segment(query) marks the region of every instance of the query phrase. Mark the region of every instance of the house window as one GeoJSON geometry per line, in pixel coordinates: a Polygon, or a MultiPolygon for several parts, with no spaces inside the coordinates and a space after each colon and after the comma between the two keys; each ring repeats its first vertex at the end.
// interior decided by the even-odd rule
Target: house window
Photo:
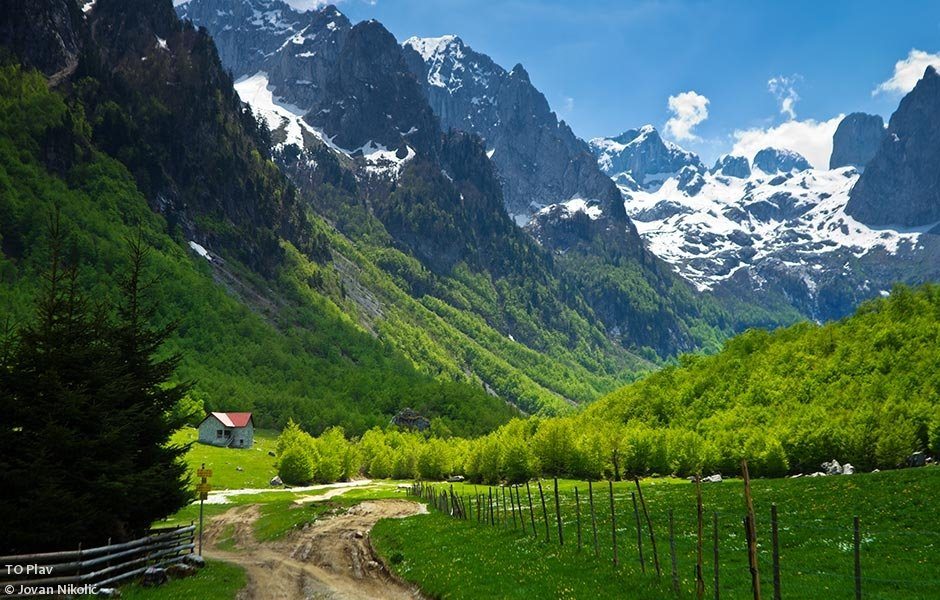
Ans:
{"type": "Polygon", "coordinates": [[[244,441],[243,439],[239,439],[239,446],[243,446],[244,445],[244,441]]]}
{"type": "Polygon", "coordinates": [[[223,434],[223,430],[219,429],[218,431],[217,429],[217,435],[216,433],[217,438],[221,438],[223,434]]]}
{"type": "Polygon", "coordinates": [[[231,436],[231,431],[229,430],[225,430],[224,435],[226,438],[230,438],[231,436]]]}

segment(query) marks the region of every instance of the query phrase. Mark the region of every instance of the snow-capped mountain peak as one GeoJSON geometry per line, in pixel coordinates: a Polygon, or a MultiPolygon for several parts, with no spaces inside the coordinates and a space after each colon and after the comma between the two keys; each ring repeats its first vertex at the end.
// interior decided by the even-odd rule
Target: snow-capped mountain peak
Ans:
{"type": "Polygon", "coordinates": [[[438,59],[452,47],[458,51],[463,47],[463,42],[457,35],[450,34],[438,37],[429,37],[425,38],[415,37],[408,38],[402,45],[413,48],[426,62],[438,59]]]}
{"type": "Polygon", "coordinates": [[[590,147],[598,159],[598,163],[603,171],[620,183],[629,186],[631,181],[640,186],[646,186],[654,184],[680,172],[685,167],[691,167],[697,170],[705,170],[697,155],[682,148],[674,143],[663,139],[654,126],[648,124],[636,129],[628,130],[618,136],[611,138],[596,138],[590,141],[590,147]]]}

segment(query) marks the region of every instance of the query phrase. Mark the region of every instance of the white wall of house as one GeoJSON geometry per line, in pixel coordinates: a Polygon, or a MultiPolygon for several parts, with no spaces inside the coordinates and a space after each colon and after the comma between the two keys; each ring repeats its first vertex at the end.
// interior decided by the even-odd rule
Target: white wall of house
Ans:
{"type": "Polygon", "coordinates": [[[246,427],[240,428],[232,428],[225,425],[215,417],[211,415],[199,425],[199,442],[205,444],[223,447],[242,448],[250,448],[253,443],[253,426],[250,421],[246,427]]]}

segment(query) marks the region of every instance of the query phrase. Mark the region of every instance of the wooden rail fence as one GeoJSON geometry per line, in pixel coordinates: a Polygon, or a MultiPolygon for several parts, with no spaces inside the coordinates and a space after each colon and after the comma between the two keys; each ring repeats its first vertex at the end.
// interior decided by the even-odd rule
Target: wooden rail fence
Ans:
{"type": "Polygon", "coordinates": [[[0,575],[0,597],[11,597],[5,590],[12,589],[67,586],[86,586],[109,587],[119,582],[142,574],[150,567],[165,567],[183,560],[195,550],[194,539],[195,525],[153,530],[144,537],[127,542],[71,551],[4,556],[0,556],[0,564],[5,566],[0,575]]]}

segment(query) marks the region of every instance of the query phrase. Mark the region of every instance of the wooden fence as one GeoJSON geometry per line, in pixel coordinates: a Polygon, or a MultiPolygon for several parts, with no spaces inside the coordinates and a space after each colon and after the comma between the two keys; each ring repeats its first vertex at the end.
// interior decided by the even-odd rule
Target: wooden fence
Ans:
{"type": "Polygon", "coordinates": [[[18,594],[22,588],[51,588],[62,589],[71,586],[83,586],[110,587],[121,581],[143,574],[148,567],[165,567],[181,561],[193,553],[195,525],[153,530],[147,536],[131,541],[92,548],[67,551],[7,556],[0,556],[0,565],[5,566],[0,573],[0,597],[8,597],[18,594]]]}
{"type": "MultiPolygon", "coordinates": [[[[828,545],[843,544],[848,559],[838,572],[823,572],[815,566],[790,568],[788,582],[781,581],[781,520],[775,503],[770,506],[769,533],[769,557],[759,555],[756,522],[747,469],[744,465],[746,512],[745,516],[714,511],[706,517],[700,484],[696,482],[694,514],[683,519],[684,531],[677,533],[673,509],[664,513],[668,527],[656,529],[639,481],[634,479],[635,492],[631,491],[625,512],[631,511],[636,530],[635,545],[640,572],[654,574],[658,578],[668,577],[675,596],[720,600],[724,594],[724,578],[731,574],[718,566],[721,559],[727,568],[745,569],[750,583],[748,596],[761,600],[763,591],[770,591],[765,597],[781,600],[784,595],[795,597],[813,597],[824,588],[830,596],[860,599],[868,596],[865,586],[875,588],[875,597],[940,598],[940,580],[930,570],[906,580],[863,575],[861,546],[862,532],[858,515],[852,518],[850,527],[789,522],[784,529],[819,529],[828,545]],[[719,558],[719,514],[727,527],[739,533],[720,537],[744,540],[743,553],[739,542],[723,549],[719,558]],[[679,539],[691,547],[694,564],[685,563],[681,568],[676,547],[679,539]],[[657,541],[664,532],[668,546],[668,565],[661,565],[657,541]],[[747,556],[746,566],[737,561],[727,564],[730,553],[740,553],[747,556]],[[711,573],[706,574],[706,546],[710,549],[711,573]],[[681,572],[692,574],[684,585],[680,579],[681,572]],[[762,587],[761,571],[770,575],[762,587]],[[814,578],[825,578],[817,588],[814,578]],[[832,539],[842,535],[843,542],[832,539]]],[[[559,494],[557,478],[552,487],[543,488],[542,481],[508,486],[487,487],[474,493],[456,493],[452,485],[415,482],[409,489],[410,494],[426,501],[431,508],[458,520],[512,530],[547,543],[566,544],[562,523],[575,528],[576,552],[586,546],[599,559],[598,535],[610,539],[609,556],[615,570],[624,561],[619,551],[633,544],[618,539],[618,520],[613,481],[595,490],[594,482],[587,482],[587,503],[576,486],[571,494],[559,494]],[[604,533],[597,524],[602,517],[610,524],[610,530],[604,533]],[[605,505],[609,498],[609,514],[605,505]],[[562,503],[568,508],[563,514],[562,503]]],[[[883,536],[894,534],[908,536],[911,531],[871,532],[883,536]]],[[[933,537],[930,546],[940,540],[940,532],[920,532],[933,537]]],[[[739,584],[733,597],[743,597],[739,584]]],[[[622,490],[616,504],[623,502],[622,490]]]]}

